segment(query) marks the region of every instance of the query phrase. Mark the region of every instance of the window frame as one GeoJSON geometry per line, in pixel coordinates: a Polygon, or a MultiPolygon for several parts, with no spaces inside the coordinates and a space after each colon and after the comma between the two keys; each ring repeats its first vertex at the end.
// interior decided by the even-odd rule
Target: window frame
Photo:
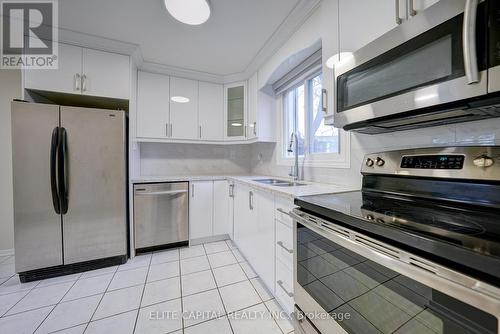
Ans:
{"type": "MultiPolygon", "coordinates": [[[[310,128],[310,120],[312,113],[310,109],[312,102],[309,81],[322,73],[321,68],[288,89],[279,96],[278,101],[279,118],[277,123],[279,130],[278,146],[280,150],[276,156],[278,165],[285,166],[294,166],[294,156],[287,156],[287,150],[289,142],[289,138],[284,138],[286,129],[285,118],[285,105],[284,100],[286,95],[291,89],[295,89],[304,84],[304,99],[306,107],[305,120],[306,123],[304,136],[305,140],[306,152],[308,152],[311,139],[310,128]]],[[[339,145],[339,153],[307,153],[303,156],[299,156],[299,165],[303,165],[307,167],[332,168],[342,168],[346,169],[350,168],[350,134],[342,129],[338,129],[339,145]]]]}

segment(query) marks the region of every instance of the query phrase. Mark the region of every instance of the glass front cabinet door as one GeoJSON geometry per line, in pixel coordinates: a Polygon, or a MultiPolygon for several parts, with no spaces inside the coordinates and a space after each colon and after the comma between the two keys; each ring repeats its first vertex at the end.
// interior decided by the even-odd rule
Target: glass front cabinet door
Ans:
{"type": "Polygon", "coordinates": [[[245,139],[247,130],[246,126],[247,104],[247,95],[246,91],[247,87],[245,82],[240,82],[231,84],[225,85],[225,138],[231,140],[236,140],[245,139]]]}

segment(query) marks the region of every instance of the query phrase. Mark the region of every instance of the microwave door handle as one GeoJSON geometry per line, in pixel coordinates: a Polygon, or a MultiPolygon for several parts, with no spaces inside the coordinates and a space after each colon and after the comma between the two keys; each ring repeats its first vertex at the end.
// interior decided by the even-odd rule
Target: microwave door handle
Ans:
{"type": "Polygon", "coordinates": [[[466,4],[464,12],[463,33],[463,48],[464,66],[468,84],[473,84],[479,82],[479,74],[477,62],[476,37],[476,26],[477,12],[478,0],[466,0],[466,4]]]}

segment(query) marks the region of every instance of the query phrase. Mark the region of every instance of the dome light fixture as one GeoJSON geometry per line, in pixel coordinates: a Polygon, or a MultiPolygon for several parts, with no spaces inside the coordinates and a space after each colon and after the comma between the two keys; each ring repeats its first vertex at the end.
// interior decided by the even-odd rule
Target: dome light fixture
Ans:
{"type": "Polygon", "coordinates": [[[173,96],[172,98],[171,96],[171,101],[178,103],[187,103],[191,100],[189,98],[181,96],[173,96]]]}
{"type": "Polygon", "coordinates": [[[211,9],[208,0],[164,0],[164,3],[167,10],[175,19],[183,23],[190,25],[199,25],[205,23],[209,18],[211,13],[211,9]]]}

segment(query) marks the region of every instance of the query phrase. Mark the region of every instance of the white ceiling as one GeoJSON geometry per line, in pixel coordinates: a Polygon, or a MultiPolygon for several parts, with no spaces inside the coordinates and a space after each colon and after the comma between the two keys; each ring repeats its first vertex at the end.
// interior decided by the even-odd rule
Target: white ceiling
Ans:
{"type": "Polygon", "coordinates": [[[199,26],[191,26],[180,23],[171,17],[164,7],[162,0],[59,0],[59,24],[61,28],[87,34],[139,45],[145,62],[149,62],[223,76],[244,72],[268,40],[292,12],[300,0],[211,0],[212,15],[207,22],[199,26]]]}

